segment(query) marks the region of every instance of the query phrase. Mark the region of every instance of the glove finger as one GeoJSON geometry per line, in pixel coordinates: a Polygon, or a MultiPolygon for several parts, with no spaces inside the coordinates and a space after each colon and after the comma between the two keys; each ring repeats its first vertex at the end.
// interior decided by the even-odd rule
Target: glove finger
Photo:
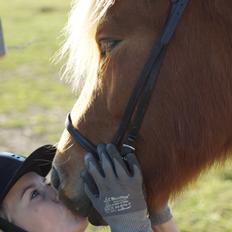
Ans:
{"type": "Polygon", "coordinates": [[[114,165],[112,160],[108,154],[106,150],[106,146],[101,144],[98,147],[98,151],[101,163],[101,166],[105,175],[106,180],[112,181],[116,178],[116,174],[114,165]]]}
{"type": "Polygon", "coordinates": [[[117,161],[119,160],[114,158],[114,162],[115,168],[117,174],[118,180],[119,178],[122,182],[122,180],[128,181],[129,176],[131,179],[128,169],[126,169],[122,166],[121,162],[117,161]]]}
{"type": "Polygon", "coordinates": [[[90,161],[93,165],[94,165],[102,177],[104,177],[104,173],[99,162],[92,153],[87,153],[84,158],[85,167],[88,169],[90,161]]]}
{"type": "Polygon", "coordinates": [[[128,166],[131,171],[131,177],[136,184],[136,185],[141,186],[141,189],[143,193],[144,197],[146,197],[146,189],[144,184],[143,186],[143,177],[142,172],[140,167],[141,167],[135,154],[133,153],[128,153],[126,157],[128,166]]]}
{"type": "Polygon", "coordinates": [[[88,153],[85,157],[85,162],[86,168],[89,174],[90,174],[94,181],[100,193],[100,190],[101,192],[104,185],[104,178],[100,170],[101,168],[98,163],[95,159],[91,153],[88,153]]]}
{"type": "Polygon", "coordinates": [[[92,193],[93,194],[97,196],[99,196],[99,191],[97,186],[93,178],[89,173],[87,170],[88,169],[85,169],[81,171],[80,176],[82,179],[84,183],[85,184],[87,185],[89,189],[92,193]]]}
{"type": "Polygon", "coordinates": [[[127,161],[127,164],[129,168],[131,174],[134,175],[134,166],[136,166],[140,168],[140,165],[135,154],[134,153],[130,153],[125,156],[125,160],[127,161]]]}
{"type": "Polygon", "coordinates": [[[89,188],[87,184],[84,184],[84,190],[86,194],[94,206],[94,204],[95,204],[97,200],[97,196],[94,195],[89,188]]]}
{"type": "Polygon", "coordinates": [[[133,177],[136,181],[138,184],[138,182],[142,184],[143,182],[143,177],[141,171],[138,166],[134,165],[134,173],[133,177]]]}
{"type": "Polygon", "coordinates": [[[113,162],[115,169],[116,174],[119,178],[119,174],[125,174],[127,175],[128,173],[128,169],[125,163],[122,158],[121,154],[120,154],[115,146],[116,145],[111,144],[107,144],[106,146],[106,150],[113,161],[113,162]],[[117,165],[115,164],[115,160],[117,161],[117,165]],[[120,172],[119,170],[120,168],[120,172]]]}
{"type": "Polygon", "coordinates": [[[147,194],[146,193],[146,189],[144,184],[143,183],[143,177],[142,172],[140,168],[140,165],[136,156],[134,153],[130,153],[128,154],[127,154],[125,158],[126,158],[128,166],[131,171],[131,177],[133,181],[133,183],[137,186],[141,186],[140,190],[142,190],[142,192],[145,198],[146,198],[147,194]]]}

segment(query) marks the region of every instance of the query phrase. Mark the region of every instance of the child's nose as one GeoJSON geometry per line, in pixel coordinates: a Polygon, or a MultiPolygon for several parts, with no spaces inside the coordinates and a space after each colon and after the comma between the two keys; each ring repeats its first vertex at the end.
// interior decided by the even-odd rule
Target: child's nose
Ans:
{"type": "Polygon", "coordinates": [[[58,193],[56,189],[50,185],[49,184],[46,188],[47,195],[49,198],[50,199],[54,201],[59,202],[58,193]]]}

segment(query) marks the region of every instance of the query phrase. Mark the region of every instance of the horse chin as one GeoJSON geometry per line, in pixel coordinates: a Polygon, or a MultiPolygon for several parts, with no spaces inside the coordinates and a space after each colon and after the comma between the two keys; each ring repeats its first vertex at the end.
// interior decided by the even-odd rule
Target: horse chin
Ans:
{"type": "Polygon", "coordinates": [[[66,206],[69,209],[75,214],[77,214],[83,217],[88,217],[90,210],[92,206],[91,203],[85,194],[81,194],[78,198],[70,198],[64,194],[62,190],[60,190],[59,193],[59,197],[60,201],[62,201],[66,206]]]}
{"type": "Polygon", "coordinates": [[[107,224],[102,217],[96,210],[96,209],[92,207],[89,213],[88,218],[89,221],[92,225],[97,226],[103,226],[107,225],[107,224]]]}
{"type": "Polygon", "coordinates": [[[75,198],[71,199],[66,196],[61,192],[59,193],[59,197],[62,202],[75,214],[79,215],[83,217],[88,217],[89,222],[93,225],[96,226],[100,226],[107,225],[107,224],[103,219],[102,217],[92,205],[92,204],[88,198],[85,194],[81,194],[78,198],[75,198]]]}

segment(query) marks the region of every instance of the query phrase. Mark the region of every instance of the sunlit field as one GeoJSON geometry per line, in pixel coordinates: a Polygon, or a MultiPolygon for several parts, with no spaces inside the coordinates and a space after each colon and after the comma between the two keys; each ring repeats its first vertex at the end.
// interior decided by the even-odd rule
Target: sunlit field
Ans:
{"type": "Polygon", "coordinates": [[[49,143],[55,143],[58,139],[64,126],[65,115],[70,109],[76,98],[71,92],[69,87],[59,81],[59,66],[52,65],[50,61],[62,42],[61,38],[58,38],[67,18],[70,1],[29,1],[31,0],[6,1],[0,0],[0,15],[3,24],[5,41],[7,48],[7,55],[0,60],[0,126],[1,130],[0,137],[0,149],[4,148],[20,152],[28,152],[40,144],[49,143]]]}
{"type": "MultiPolygon", "coordinates": [[[[70,87],[60,81],[60,77],[59,70],[62,64],[55,65],[51,63],[51,59],[62,43],[61,31],[68,17],[70,6],[70,1],[64,0],[42,0],[38,1],[24,0],[0,0],[0,16],[3,24],[5,41],[7,46],[7,55],[0,59],[0,150],[7,150],[24,154],[28,154],[39,145],[50,143],[55,144],[58,140],[64,127],[64,121],[67,113],[71,108],[77,98],[71,91],[70,87]]],[[[230,161],[224,168],[220,167],[216,167],[210,171],[207,175],[203,175],[198,182],[190,186],[188,190],[171,203],[175,220],[182,232],[232,232],[232,164],[230,161]]],[[[98,229],[90,227],[88,231],[109,231],[108,229],[98,228],[98,229]]]]}

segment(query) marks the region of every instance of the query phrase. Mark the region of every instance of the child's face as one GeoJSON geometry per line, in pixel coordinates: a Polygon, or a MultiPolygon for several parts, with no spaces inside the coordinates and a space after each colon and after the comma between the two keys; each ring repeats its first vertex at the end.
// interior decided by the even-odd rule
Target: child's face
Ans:
{"type": "Polygon", "coordinates": [[[79,232],[84,231],[87,226],[87,220],[78,216],[74,216],[57,198],[57,193],[55,189],[54,189],[46,183],[44,178],[33,172],[30,172],[21,177],[11,189],[5,198],[3,204],[7,214],[12,221],[11,222],[30,232],[49,232],[53,231],[60,232],[79,232]]]}

